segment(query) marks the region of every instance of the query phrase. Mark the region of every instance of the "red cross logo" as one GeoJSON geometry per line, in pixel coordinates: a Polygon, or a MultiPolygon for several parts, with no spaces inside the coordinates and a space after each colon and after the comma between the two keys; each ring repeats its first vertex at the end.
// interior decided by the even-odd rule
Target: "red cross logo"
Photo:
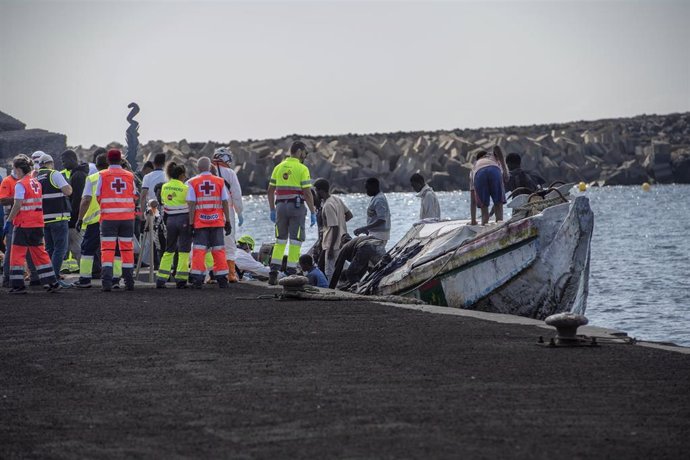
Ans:
{"type": "Polygon", "coordinates": [[[36,181],[34,180],[30,180],[30,185],[35,194],[39,194],[39,193],[41,190],[40,184],[36,181]]]}
{"type": "Polygon", "coordinates": [[[127,187],[126,183],[123,181],[118,177],[111,184],[111,189],[113,189],[117,194],[121,194],[127,187]]]}
{"type": "Polygon", "coordinates": [[[201,186],[199,188],[203,193],[203,194],[207,196],[212,194],[211,193],[215,191],[215,185],[211,182],[207,180],[203,182],[201,186]]]}

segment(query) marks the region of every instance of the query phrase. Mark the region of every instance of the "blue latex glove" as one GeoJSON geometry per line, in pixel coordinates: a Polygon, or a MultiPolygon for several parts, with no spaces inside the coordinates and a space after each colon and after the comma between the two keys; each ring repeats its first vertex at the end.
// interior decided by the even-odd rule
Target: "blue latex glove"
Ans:
{"type": "Polygon", "coordinates": [[[244,221],[243,216],[244,215],[240,214],[238,216],[238,226],[242,226],[244,221]]]}
{"type": "Polygon", "coordinates": [[[9,221],[6,221],[3,227],[3,235],[7,235],[9,232],[11,224],[11,221],[7,220],[9,221]]]}
{"type": "Polygon", "coordinates": [[[274,209],[270,211],[270,219],[274,224],[276,221],[276,210],[274,209]]]}
{"type": "Polygon", "coordinates": [[[312,212],[310,216],[310,220],[311,222],[310,226],[313,227],[317,222],[317,218],[316,213],[312,212]]]}

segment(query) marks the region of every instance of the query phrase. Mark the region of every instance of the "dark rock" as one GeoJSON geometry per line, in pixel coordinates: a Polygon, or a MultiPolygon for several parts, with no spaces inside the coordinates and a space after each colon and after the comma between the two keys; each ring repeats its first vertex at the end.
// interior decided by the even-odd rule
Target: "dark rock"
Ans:
{"type": "Polygon", "coordinates": [[[61,166],[57,164],[60,160],[60,155],[66,148],[66,136],[59,134],[53,133],[40,129],[23,130],[0,132],[0,158],[8,159],[20,153],[29,155],[36,150],[41,150],[51,155],[56,161],[56,166],[61,166]]]}
{"type": "Polygon", "coordinates": [[[0,132],[9,131],[13,131],[24,130],[26,127],[26,125],[20,121],[12,117],[11,116],[0,111],[0,132]]]}

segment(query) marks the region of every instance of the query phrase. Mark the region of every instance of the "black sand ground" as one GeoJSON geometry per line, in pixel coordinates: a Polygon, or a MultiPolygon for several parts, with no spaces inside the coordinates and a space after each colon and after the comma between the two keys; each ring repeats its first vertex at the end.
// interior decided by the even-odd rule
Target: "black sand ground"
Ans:
{"type": "Polygon", "coordinates": [[[686,458],[690,431],[690,356],[633,346],[609,345],[594,349],[547,349],[534,344],[543,330],[356,302],[280,302],[269,300],[232,300],[267,292],[244,284],[227,293],[209,288],[202,292],[144,289],[133,292],[68,291],[55,296],[40,292],[19,299],[0,292],[0,457],[159,457],[273,458],[278,457],[630,458],[686,458]]]}

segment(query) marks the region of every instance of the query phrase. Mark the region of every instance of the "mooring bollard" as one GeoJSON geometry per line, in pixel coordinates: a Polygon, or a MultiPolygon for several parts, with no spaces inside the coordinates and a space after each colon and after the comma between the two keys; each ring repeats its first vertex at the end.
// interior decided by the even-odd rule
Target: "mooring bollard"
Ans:
{"type": "Polygon", "coordinates": [[[577,335],[577,329],[581,326],[588,324],[588,320],[585,316],[567,312],[563,313],[555,314],[550,316],[545,319],[545,323],[556,328],[557,334],[555,341],[555,345],[577,345],[582,341],[577,335]]]}

